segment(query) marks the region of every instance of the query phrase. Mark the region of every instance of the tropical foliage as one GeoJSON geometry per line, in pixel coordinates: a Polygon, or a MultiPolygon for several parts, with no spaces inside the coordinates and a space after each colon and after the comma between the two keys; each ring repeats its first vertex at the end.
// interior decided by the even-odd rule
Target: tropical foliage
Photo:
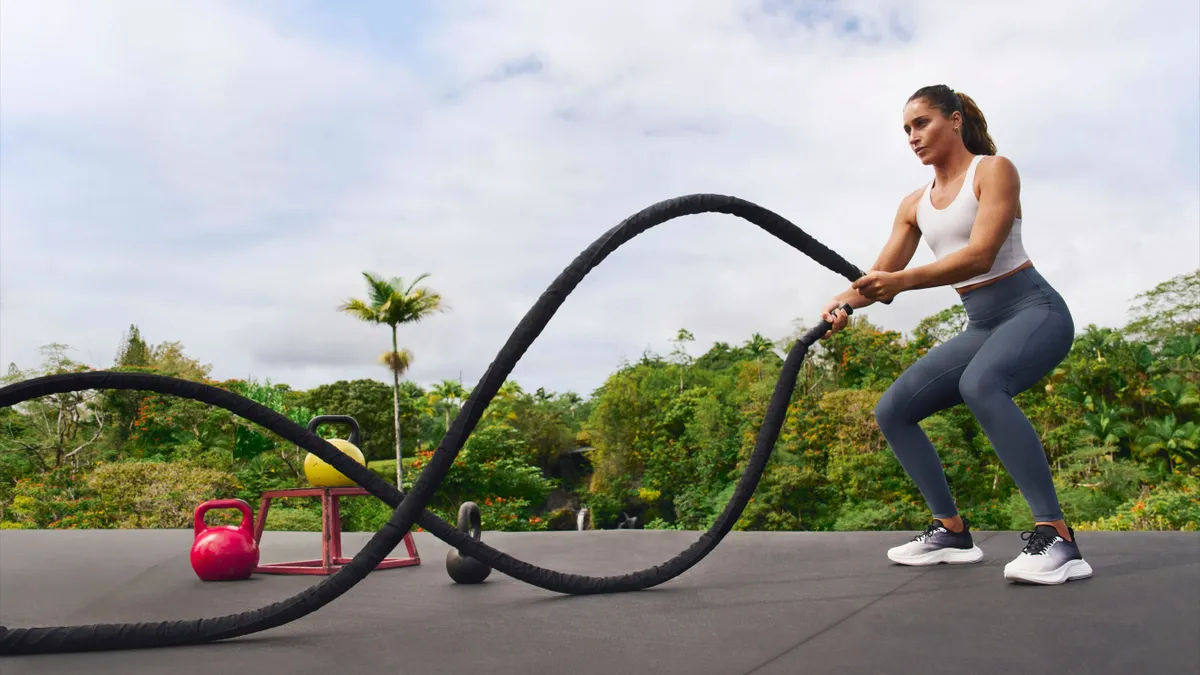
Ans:
{"type": "MultiPolygon", "coordinates": [[[[508,530],[575,529],[575,509],[588,506],[595,527],[613,527],[625,513],[650,528],[707,528],[726,503],[751,451],[785,352],[797,334],[776,342],[753,333],[740,345],[721,343],[691,355],[692,333],[680,329],[669,356],[648,353],[619,367],[589,396],[526,390],[510,380],[492,401],[430,506],[449,521],[465,499],[481,504],[486,528],[508,530]]],[[[153,393],[102,391],[46,396],[0,412],[0,524],[10,528],[186,527],[196,503],[217,497],[240,497],[256,505],[262,490],[304,485],[303,453],[266,430],[210,406],[153,393]]],[[[1197,530],[1200,526],[1200,274],[1199,270],[1164,282],[1135,299],[1129,322],[1122,329],[1089,325],[1078,333],[1071,353],[1056,370],[1016,399],[1041,433],[1068,520],[1078,529],[1197,530]]],[[[780,437],[757,491],[736,527],[759,530],[917,529],[929,518],[919,494],[889,450],[873,420],[874,404],[892,380],[921,355],[962,328],[966,319],[958,306],[926,318],[907,336],[877,327],[860,314],[847,329],[813,349],[800,374],[780,437]]],[[[396,481],[395,448],[403,438],[403,482],[407,487],[424,467],[470,392],[461,382],[445,381],[426,387],[401,379],[339,381],[300,391],[273,382],[210,379],[211,367],[189,358],[178,342],[149,345],[132,326],[111,365],[73,361],[65,344],[47,345],[39,368],[23,370],[12,364],[5,381],[94,368],[161,373],[220,386],[276,409],[302,425],[317,414],[351,414],[361,423],[363,452],[381,478],[396,481]]],[[[938,448],[960,507],[982,530],[1028,528],[1032,515],[969,410],[959,405],[922,423],[938,448]]],[[[272,508],[268,528],[318,530],[317,500],[293,500],[272,508]]],[[[344,528],[374,531],[388,518],[388,508],[376,499],[360,498],[343,503],[344,528]]],[[[400,297],[414,298],[414,288],[395,282],[400,297]]],[[[375,294],[371,311],[382,317],[383,294],[375,294]]]]}

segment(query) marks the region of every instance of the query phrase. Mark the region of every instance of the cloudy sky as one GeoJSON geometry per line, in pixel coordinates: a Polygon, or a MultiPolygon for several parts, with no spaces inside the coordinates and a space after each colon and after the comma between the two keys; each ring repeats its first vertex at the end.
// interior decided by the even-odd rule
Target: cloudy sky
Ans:
{"type": "MultiPolygon", "coordinates": [[[[401,341],[416,357],[409,377],[422,384],[460,376],[473,386],[537,296],[582,249],[619,220],[659,200],[695,192],[734,194],[779,212],[864,269],[876,258],[901,198],[931,177],[906,147],[900,113],[907,96],[924,84],[945,83],[977,99],[1000,149],[1022,172],[1025,244],[1042,273],[1064,293],[1078,324],[1123,325],[1133,295],[1200,264],[1200,6],[1192,0],[966,3],[891,1],[491,2],[262,0],[243,2],[5,0],[0,6],[0,363],[37,367],[39,346],[60,341],[93,366],[110,366],[123,330],[135,322],[150,342],[179,341],[219,377],[257,377],[304,387],[355,377],[387,378],[375,359],[390,344],[387,328],[368,326],[335,310],[341,300],[365,295],[361,270],[409,278],[425,272],[450,311],[402,331],[401,341]]],[[[756,331],[775,339],[815,322],[823,302],[847,283],[753,226],[726,215],[675,220],[633,240],[583,281],[512,375],[525,387],[588,393],[621,363],[650,348],[665,354],[678,327],[695,333],[694,354],[721,340],[740,343],[756,331]]],[[[873,321],[900,332],[957,301],[952,289],[915,291],[865,313],[873,321]]],[[[933,260],[922,246],[913,265],[933,260]]]]}

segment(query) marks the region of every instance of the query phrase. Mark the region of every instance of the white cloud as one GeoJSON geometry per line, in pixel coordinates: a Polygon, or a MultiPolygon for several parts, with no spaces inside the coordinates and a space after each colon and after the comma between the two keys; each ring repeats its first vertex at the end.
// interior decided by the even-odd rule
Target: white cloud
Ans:
{"type": "MultiPolygon", "coordinates": [[[[998,145],[1022,171],[1026,244],[1042,271],[1064,294],[1079,324],[1120,325],[1135,293],[1200,264],[1200,69],[1197,44],[1200,9],[1190,3],[1164,3],[1151,13],[1125,2],[948,6],[882,1],[826,4],[806,17],[788,3],[439,3],[413,46],[393,55],[363,48],[351,39],[282,28],[279,18],[235,4],[122,3],[107,7],[47,2],[3,5],[0,39],[0,360],[33,365],[38,344],[64,341],[97,366],[108,365],[123,328],[136,321],[151,340],[179,340],[223,377],[254,375],[305,387],[336,379],[383,376],[374,359],[387,345],[387,333],[333,311],[345,297],[363,295],[362,270],[410,278],[425,271],[453,309],[402,333],[416,360],[410,377],[423,383],[460,374],[472,385],[546,286],[590,242],[628,215],[658,200],[694,192],[732,193],[777,211],[865,269],[877,255],[900,198],[929,178],[904,145],[899,110],[915,88],[940,81],[971,94],[983,107],[998,145]]],[[[823,301],[846,282],[764,233],[731,217],[703,215],[664,224],[620,249],[581,283],[513,374],[525,387],[590,392],[622,357],[635,358],[647,345],[665,353],[677,327],[692,329],[699,350],[718,340],[741,342],[754,332],[782,338],[797,318],[811,323],[823,301]]],[[[877,323],[902,331],[956,300],[946,288],[916,292],[865,312],[877,323]]],[[[341,16],[338,27],[373,18],[341,16]]],[[[913,264],[933,260],[923,247],[913,264]]]]}

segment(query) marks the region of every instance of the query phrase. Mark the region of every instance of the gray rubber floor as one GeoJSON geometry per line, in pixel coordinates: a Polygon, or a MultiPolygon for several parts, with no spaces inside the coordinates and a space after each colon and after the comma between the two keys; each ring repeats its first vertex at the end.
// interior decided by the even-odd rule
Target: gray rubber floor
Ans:
{"type": "MultiPolygon", "coordinates": [[[[1080,533],[1079,542],[1096,573],[1093,578],[1054,587],[1011,585],[1002,579],[1002,568],[1022,547],[1018,532],[976,533],[986,559],[977,565],[912,568],[891,565],[883,551],[906,538],[904,533],[734,533],[698,566],[667,584],[641,592],[595,596],[563,596],[532,587],[495,572],[482,586],[455,585],[444,572],[445,544],[425,533],[415,535],[422,566],[379,571],[318,612],[280,628],[226,642],[184,648],[0,658],[0,673],[176,674],[433,673],[589,674],[644,673],[730,674],[737,673],[1049,673],[1200,674],[1200,533],[1080,533]]],[[[293,595],[320,577],[258,575],[244,582],[200,583],[188,562],[189,531],[0,531],[0,624],[12,627],[202,618],[250,609],[293,595]]],[[[696,539],[697,532],[622,531],[484,534],[487,542],[527,561],[561,571],[609,576],[664,562],[696,539]]],[[[261,546],[264,563],[317,557],[318,534],[266,533],[261,546]]],[[[370,534],[347,533],[347,553],[356,552],[370,534]]]]}

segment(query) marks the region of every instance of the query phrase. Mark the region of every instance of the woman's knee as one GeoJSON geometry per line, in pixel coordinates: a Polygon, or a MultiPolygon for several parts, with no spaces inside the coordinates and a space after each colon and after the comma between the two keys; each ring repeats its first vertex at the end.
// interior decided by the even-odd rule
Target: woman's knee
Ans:
{"type": "Polygon", "coordinates": [[[906,423],[907,419],[902,403],[903,397],[898,386],[894,383],[881,397],[875,406],[874,415],[878,426],[887,435],[890,429],[895,428],[906,423]]]}
{"type": "Polygon", "coordinates": [[[999,373],[987,368],[972,368],[968,367],[962,375],[959,381],[959,392],[965,404],[970,408],[974,409],[985,403],[988,399],[997,395],[1007,395],[1005,391],[1005,378],[999,373]]]}

